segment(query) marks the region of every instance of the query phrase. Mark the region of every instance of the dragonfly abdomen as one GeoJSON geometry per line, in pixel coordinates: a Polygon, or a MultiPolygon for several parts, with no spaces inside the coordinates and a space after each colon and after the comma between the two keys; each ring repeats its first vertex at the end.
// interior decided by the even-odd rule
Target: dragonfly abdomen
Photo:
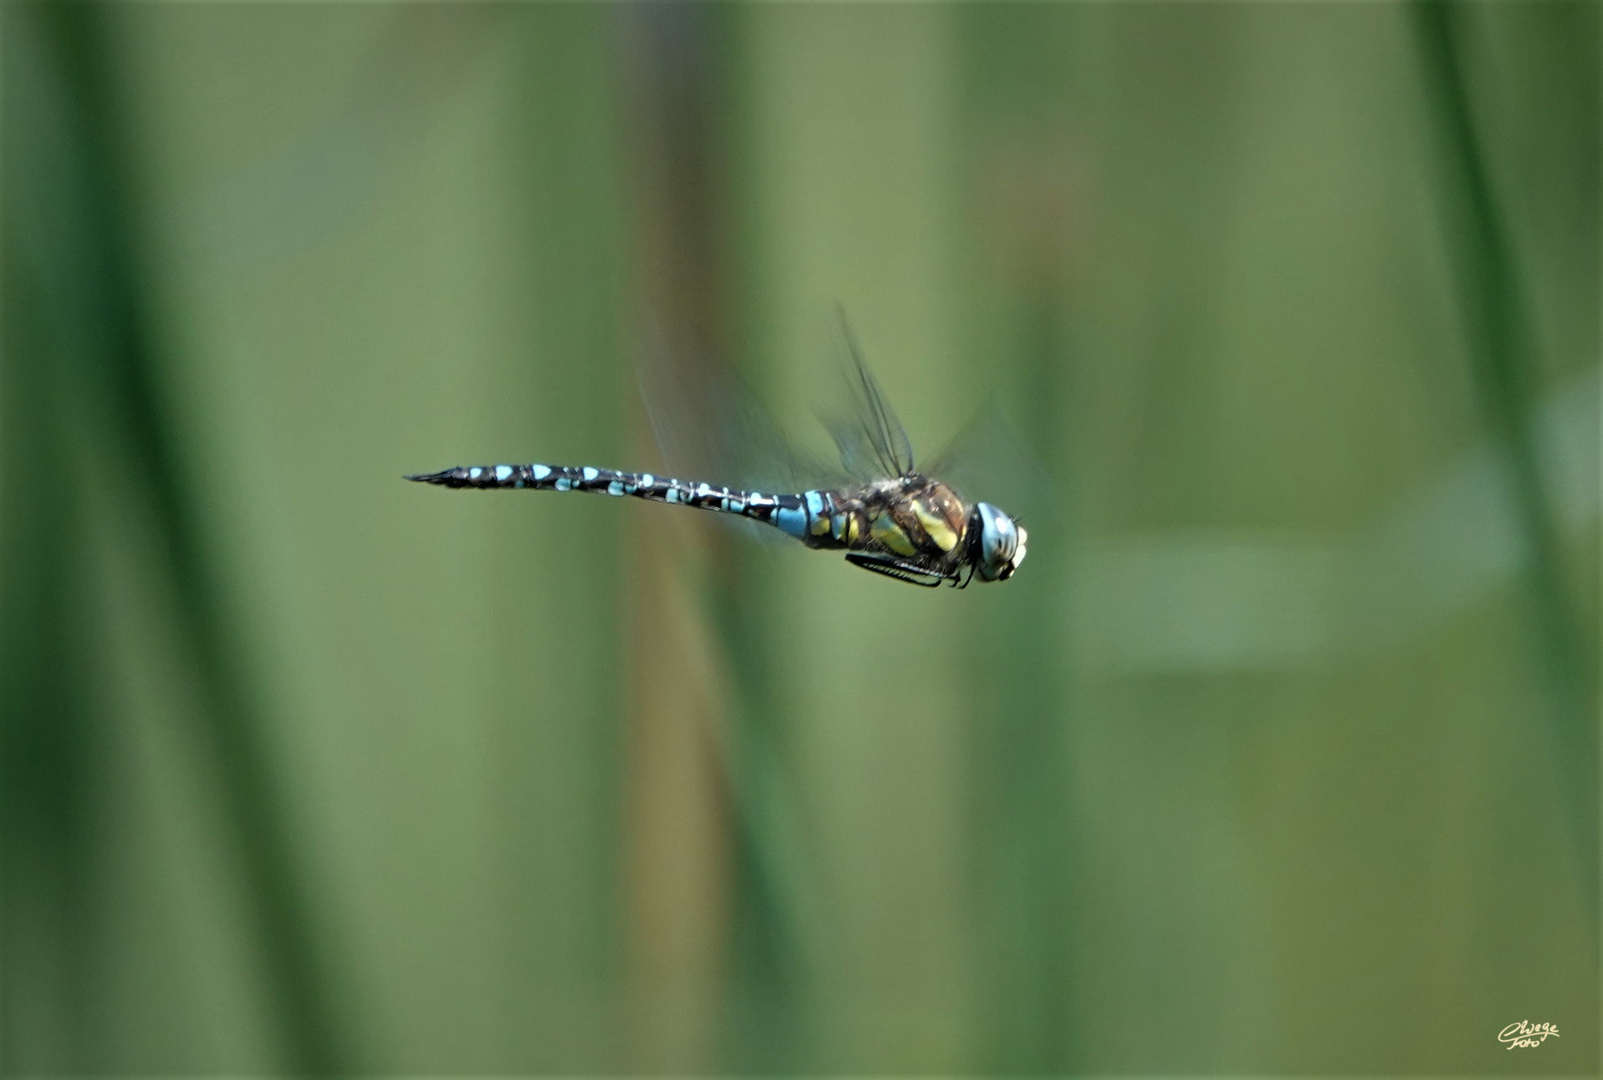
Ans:
{"type": "Polygon", "coordinates": [[[490,466],[461,466],[430,474],[409,475],[407,479],[453,488],[494,488],[569,491],[587,491],[616,495],[637,494],[641,484],[651,484],[656,481],[648,474],[632,474],[592,467],[549,466],[542,464],[511,465],[502,464],[490,466]]]}
{"type": "Polygon", "coordinates": [[[535,464],[520,465],[462,466],[431,474],[411,475],[407,479],[453,488],[518,489],[567,492],[574,491],[632,497],[738,515],[769,524],[804,542],[827,533],[834,502],[830,493],[819,491],[773,495],[710,484],[602,468],[535,464]]]}

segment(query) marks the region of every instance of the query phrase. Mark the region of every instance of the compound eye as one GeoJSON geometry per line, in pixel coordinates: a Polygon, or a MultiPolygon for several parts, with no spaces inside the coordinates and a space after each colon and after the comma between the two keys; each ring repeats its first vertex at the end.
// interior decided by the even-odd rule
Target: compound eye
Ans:
{"type": "Polygon", "coordinates": [[[1015,524],[1007,515],[988,503],[980,503],[977,507],[977,519],[981,528],[980,561],[979,571],[984,580],[1002,580],[1011,573],[1013,560],[1020,541],[1019,533],[1015,524]]]}
{"type": "Polygon", "coordinates": [[[1017,543],[1017,535],[1012,521],[1003,515],[998,515],[998,521],[996,554],[999,559],[1005,561],[1010,559],[1017,543]]]}

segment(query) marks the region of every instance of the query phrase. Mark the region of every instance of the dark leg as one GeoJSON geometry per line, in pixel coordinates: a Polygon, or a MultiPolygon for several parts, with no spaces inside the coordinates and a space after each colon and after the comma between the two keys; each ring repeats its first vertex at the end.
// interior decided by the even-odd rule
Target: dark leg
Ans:
{"type": "Polygon", "coordinates": [[[857,552],[848,552],[845,556],[847,561],[864,569],[901,581],[925,587],[935,588],[948,578],[942,575],[934,573],[915,564],[887,556],[857,552]]]}

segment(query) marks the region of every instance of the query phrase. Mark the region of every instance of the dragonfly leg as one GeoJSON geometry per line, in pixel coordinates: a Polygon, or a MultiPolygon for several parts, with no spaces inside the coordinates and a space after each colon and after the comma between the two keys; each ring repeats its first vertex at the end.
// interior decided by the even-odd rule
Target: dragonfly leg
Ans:
{"type": "Polygon", "coordinates": [[[845,556],[847,561],[862,568],[894,579],[923,587],[935,588],[948,579],[943,575],[934,573],[915,564],[891,557],[861,552],[847,552],[845,556]]]}

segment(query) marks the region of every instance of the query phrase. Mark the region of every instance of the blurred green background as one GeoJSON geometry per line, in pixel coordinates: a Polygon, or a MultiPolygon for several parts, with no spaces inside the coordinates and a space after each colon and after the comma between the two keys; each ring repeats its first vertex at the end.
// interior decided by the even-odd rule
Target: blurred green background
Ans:
{"type": "Polygon", "coordinates": [[[4,365],[0,383],[0,792],[5,1073],[1596,1073],[1598,1064],[1599,20],[1595,3],[782,5],[8,3],[3,10],[4,365]],[[637,369],[666,354],[687,386],[732,363],[784,419],[805,430],[832,301],[844,301],[917,446],[930,451],[995,399],[1038,457],[1029,562],[1009,585],[926,593],[854,571],[832,556],[752,544],[696,514],[609,500],[442,492],[402,483],[401,473],[501,460],[653,467],[637,369]],[[1511,1051],[1496,1036],[1516,1020],[1557,1024],[1561,1037],[1511,1051]]]}

